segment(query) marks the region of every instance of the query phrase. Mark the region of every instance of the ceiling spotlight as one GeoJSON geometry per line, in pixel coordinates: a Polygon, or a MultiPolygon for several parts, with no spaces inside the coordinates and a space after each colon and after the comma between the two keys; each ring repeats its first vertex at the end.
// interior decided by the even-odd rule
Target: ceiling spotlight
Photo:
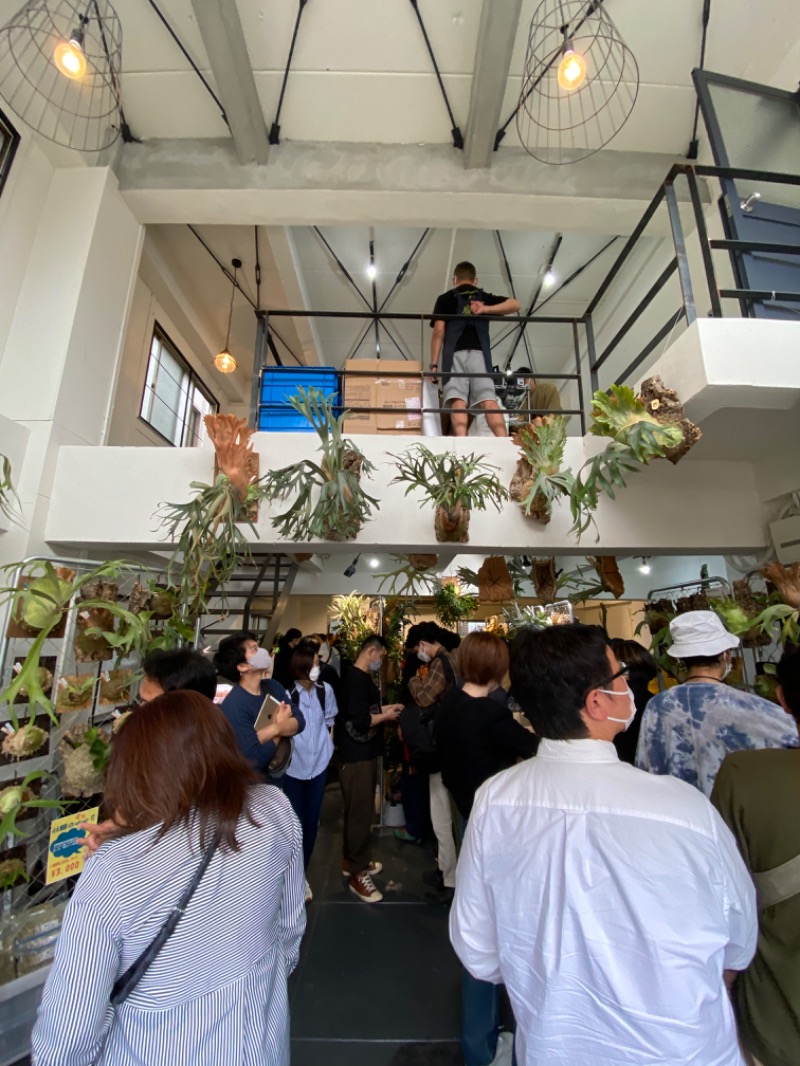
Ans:
{"type": "Polygon", "coordinates": [[[355,575],[360,557],[360,553],[355,557],[350,565],[346,568],[344,572],[344,576],[348,577],[352,577],[355,575]]]}
{"type": "Polygon", "coordinates": [[[641,563],[638,568],[639,572],[645,575],[649,575],[652,569],[648,557],[641,557],[641,563]]]}
{"type": "Polygon", "coordinates": [[[377,568],[379,565],[379,559],[378,559],[374,557],[369,560],[369,564],[372,569],[377,568]]]}
{"type": "Polygon", "coordinates": [[[371,280],[375,280],[377,276],[378,272],[377,268],[374,262],[371,261],[367,266],[366,271],[367,277],[371,280]]]}
{"type": "Polygon", "coordinates": [[[581,54],[575,51],[571,40],[566,35],[562,47],[562,56],[557,71],[557,80],[560,88],[568,92],[574,91],[585,81],[587,72],[585,59],[581,54]]]}
{"type": "Polygon", "coordinates": [[[557,279],[555,273],[549,269],[545,274],[543,278],[543,285],[547,287],[554,285],[557,279]]]}

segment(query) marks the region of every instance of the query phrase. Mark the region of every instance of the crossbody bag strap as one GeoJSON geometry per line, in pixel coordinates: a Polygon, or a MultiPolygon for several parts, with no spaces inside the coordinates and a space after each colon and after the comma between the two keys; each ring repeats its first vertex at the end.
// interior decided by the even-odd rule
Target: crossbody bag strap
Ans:
{"type": "Polygon", "coordinates": [[[767,871],[751,873],[757,892],[759,910],[778,904],[800,893],[800,853],[798,855],[779,866],[767,871]]]}
{"type": "Polygon", "coordinates": [[[151,942],[134,962],[114,984],[110,996],[110,1003],[114,1006],[120,1005],[131,994],[155,959],[177,926],[219,845],[219,840],[216,834],[210,843],[206,848],[202,859],[190,882],[176,905],[170,912],[162,927],[151,942]]]}

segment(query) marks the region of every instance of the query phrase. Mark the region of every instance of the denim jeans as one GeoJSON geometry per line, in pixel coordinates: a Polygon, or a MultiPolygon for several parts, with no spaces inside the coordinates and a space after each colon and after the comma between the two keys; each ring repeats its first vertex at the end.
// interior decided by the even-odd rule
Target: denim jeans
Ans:
{"type": "Polygon", "coordinates": [[[327,776],[327,767],[322,773],[311,779],[292,778],[288,773],[283,776],[283,789],[301,825],[303,841],[304,868],[308,867],[318,831],[320,815],[327,776]]]}

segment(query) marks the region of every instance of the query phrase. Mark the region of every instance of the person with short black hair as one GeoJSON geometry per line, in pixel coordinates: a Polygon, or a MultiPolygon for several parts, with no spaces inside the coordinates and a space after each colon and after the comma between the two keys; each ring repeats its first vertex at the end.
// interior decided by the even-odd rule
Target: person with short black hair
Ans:
{"type": "Polygon", "coordinates": [[[292,652],[303,636],[301,632],[297,627],[290,627],[284,635],[279,639],[274,659],[272,671],[272,678],[287,689],[291,686],[293,680],[291,674],[290,663],[292,652]]]}
{"type": "MultiPolygon", "coordinates": [[[[757,945],[754,889],[729,830],[702,793],[678,779],[647,774],[619,761],[612,739],[631,722],[637,710],[624,673],[600,626],[568,624],[521,631],[511,646],[510,672],[512,692],[541,739],[536,756],[490,778],[476,793],[459,861],[455,896],[450,916],[450,937],[457,954],[473,978],[506,985],[517,1024],[515,1043],[519,1066],[558,1062],[578,1066],[655,1062],[678,1066],[742,1066],[726,980],[748,965],[757,945]]],[[[486,1066],[496,1050],[488,1046],[482,1059],[467,1061],[467,1066],[486,1066]]]]}
{"type": "Polygon", "coordinates": [[[200,652],[186,648],[166,650],[155,650],[146,655],[142,664],[143,677],[139,685],[139,697],[145,703],[165,693],[177,690],[197,691],[213,701],[216,693],[217,683],[217,672],[211,659],[200,652]]]}
{"type": "Polygon", "coordinates": [[[495,392],[489,332],[489,316],[517,313],[520,307],[518,299],[488,294],[479,287],[475,266],[464,260],[454,267],[451,290],[437,297],[431,321],[432,330],[430,371],[433,381],[440,375],[443,385],[443,407],[449,407],[454,436],[466,436],[468,428],[468,407],[480,407],[494,436],[508,436],[505,418],[499,407],[495,392]],[[451,377],[455,374],[486,375],[471,377],[451,377]],[[460,317],[445,319],[441,315],[456,315],[460,317]]]}
{"type": "Polygon", "coordinates": [[[344,685],[344,701],[336,721],[335,737],[340,761],[339,778],[344,803],[343,820],[343,854],[342,875],[347,876],[349,889],[361,900],[368,903],[379,902],[383,897],[371,878],[382,870],[382,864],[371,859],[371,829],[374,813],[378,760],[383,750],[383,723],[397,720],[403,704],[380,704],[380,688],[374,683],[386,653],[386,642],[381,636],[371,635],[365,639],[353,666],[346,675],[344,685]]]}
{"type": "MultiPolygon", "coordinates": [[[[283,788],[299,819],[303,833],[304,870],[307,870],[316,840],[329,763],[333,752],[333,744],[330,734],[338,709],[334,693],[330,685],[321,681],[319,658],[313,641],[306,639],[297,644],[292,654],[289,666],[295,680],[289,695],[296,714],[301,714],[305,722],[305,729],[296,736],[292,761],[283,779],[283,788]]],[[[311,900],[313,894],[306,879],[306,902],[311,900]]]]}
{"type": "Polygon", "coordinates": [[[651,653],[636,640],[631,639],[611,638],[610,643],[620,663],[624,662],[628,669],[628,684],[633,692],[638,714],[629,729],[618,734],[614,740],[620,760],[634,765],[641,725],[642,713],[653,694],[648,686],[658,677],[658,667],[651,653]]]}
{"type": "Polygon", "coordinates": [[[778,706],[750,692],[740,690],[724,683],[731,669],[731,650],[740,644],[740,639],[727,631],[714,611],[692,611],[677,616],[669,625],[672,644],[667,653],[673,659],[682,661],[687,670],[685,682],[653,697],[648,703],[642,718],[641,730],[636,756],[636,766],[655,774],[671,774],[697,787],[710,797],[716,775],[726,755],[737,750],[797,746],[798,731],[778,706]]]}
{"type": "MultiPolygon", "coordinates": [[[[711,799],[733,833],[757,888],[759,911],[759,939],[756,957],[734,985],[734,997],[743,1045],[764,1066],[796,1066],[800,1061],[800,834],[800,748],[734,752],[725,759],[716,779],[711,799]]],[[[800,646],[787,645],[775,670],[778,682],[777,697],[783,710],[800,726],[800,646]]]]}
{"type": "Polygon", "coordinates": [[[234,687],[221,703],[221,709],[233,727],[240,750],[266,780],[276,783],[276,779],[270,777],[270,765],[274,759],[279,741],[295,736],[306,727],[300,709],[293,709],[286,689],[271,678],[273,660],[268,651],[259,645],[255,634],[247,631],[224,638],[219,644],[214,660],[218,673],[234,683],[234,687]],[[254,726],[266,695],[272,695],[282,703],[272,722],[256,733],[254,726]]]}

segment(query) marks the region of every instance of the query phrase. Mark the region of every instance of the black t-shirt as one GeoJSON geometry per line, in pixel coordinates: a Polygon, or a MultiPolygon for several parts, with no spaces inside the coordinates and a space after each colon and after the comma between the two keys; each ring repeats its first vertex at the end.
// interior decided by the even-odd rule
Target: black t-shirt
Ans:
{"type": "Polygon", "coordinates": [[[437,721],[437,744],[441,762],[442,778],[463,817],[469,817],[476,791],[484,781],[500,771],[513,765],[517,757],[528,757],[534,754],[538,746],[538,738],[515,721],[509,708],[491,697],[471,697],[460,689],[449,691],[443,698],[437,721]]]}
{"type": "MultiPolygon", "coordinates": [[[[436,316],[458,313],[458,300],[453,289],[437,297],[430,324],[433,328],[434,322],[442,320],[436,316]]],[[[475,298],[489,306],[494,306],[504,302],[508,297],[494,295],[483,291],[471,283],[462,283],[455,288],[460,291],[468,294],[470,290],[475,292],[475,298]]],[[[467,325],[456,342],[455,351],[470,350],[481,350],[481,345],[477,333],[471,325],[467,325]]],[[[445,320],[445,325],[450,320],[445,320]]]]}
{"type": "Polygon", "coordinates": [[[335,737],[340,757],[346,763],[365,761],[381,755],[383,750],[383,726],[370,727],[370,715],[380,713],[381,699],[379,690],[370,674],[354,665],[347,673],[343,682],[344,696],[335,724],[335,737]]]}

